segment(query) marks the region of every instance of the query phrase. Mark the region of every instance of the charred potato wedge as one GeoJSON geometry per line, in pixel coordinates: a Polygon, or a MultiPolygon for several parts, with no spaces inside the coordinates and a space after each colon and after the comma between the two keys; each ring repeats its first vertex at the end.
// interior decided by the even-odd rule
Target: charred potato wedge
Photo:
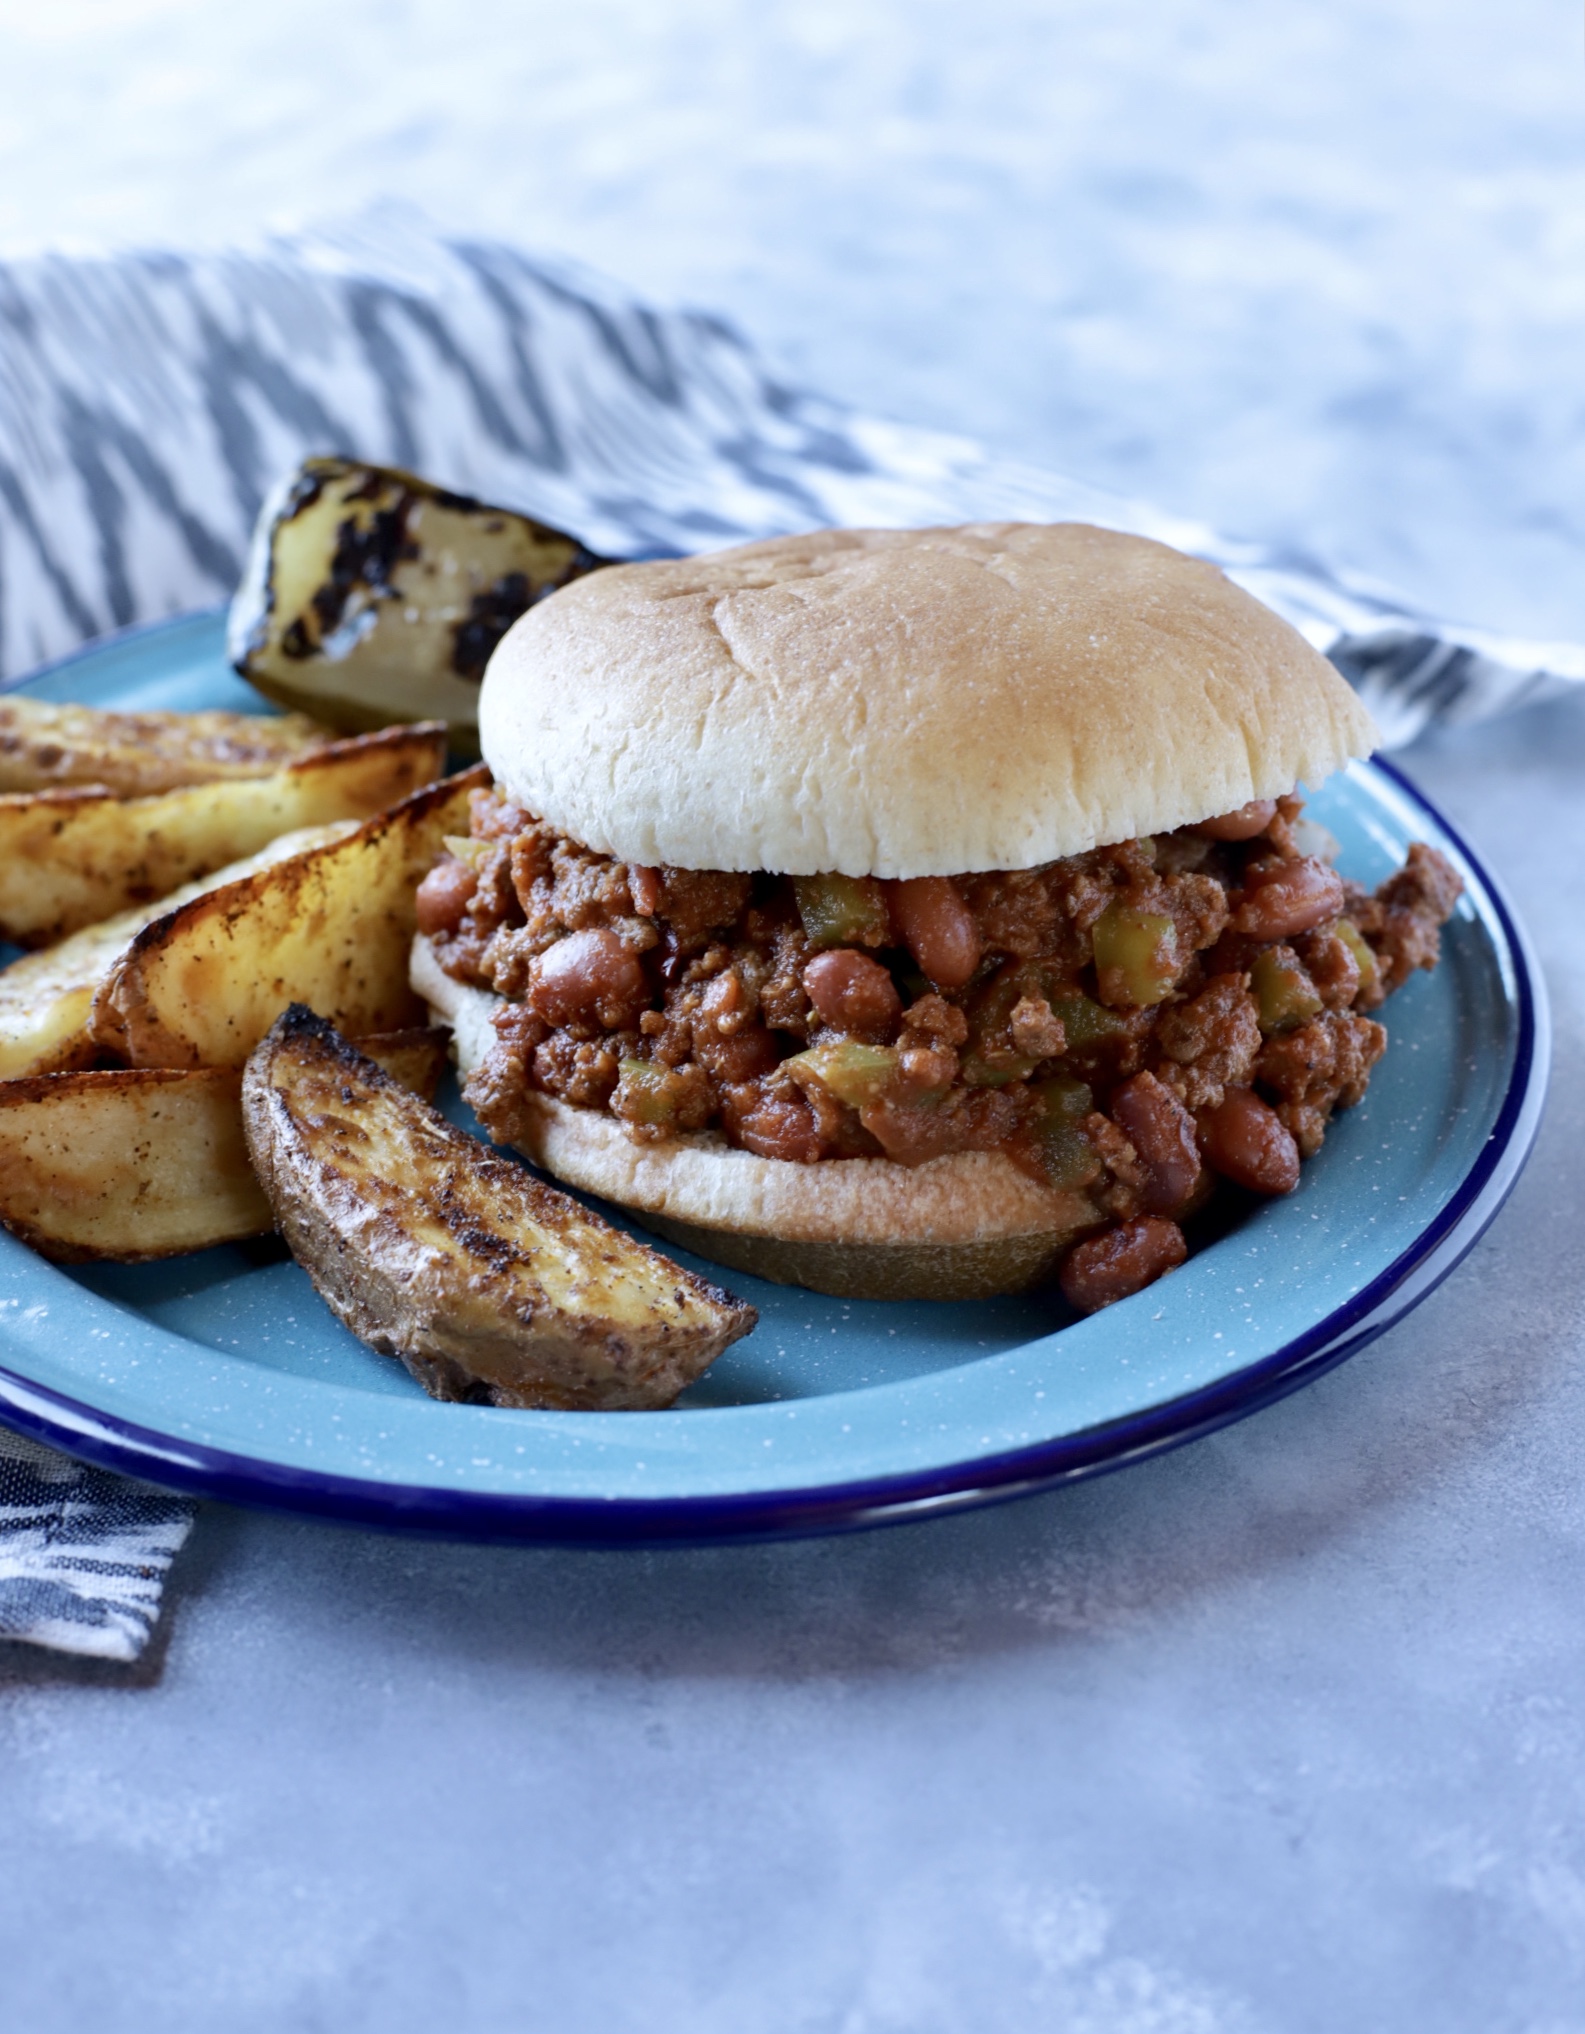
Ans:
{"type": "Polygon", "coordinates": [[[248,1148],[283,1237],[333,1312],[360,1340],[399,1359],[433,1397],[509,1407],[624,1410],[664,1407],[757,1320],[753,1309],[681,1269],[458,1129],[404,1091],[310,1011],[297,1006],[282,1015],[249,1062],[242,1087],[248,1148]]]}
{"type": "Polygon", "coordinates": [[[458,751],[477,754],[478,691],[488,657],[513,621],[538,599],[603,562],[574,538],[525,516],[440,489],[406,472],[335,458],[310,458],[293,474],[262,511],[246,573],[231,610],[228,649],[235,667],[266,696],[288,706],[301,707],[349,733],[385,724],[394,718],[430,716],[447,721],[458,751]]]}
{"type": "Polygon", "coordinates": [[[351,820],[286,834],[252,857],[236,862],[147,906],[138,907],[80,931],[44,951],[27,954],[0,971],[0,1081],[89,1066],[100,1053],[89,1028],[93,1002],[100,985],[139,932],[151,922],[211,889],[241,879],[275,862],[338,839],[355,830],[358,822],[351,820]]]}
{"type": "Polygon", "coordinates": [[[416,924],[415,891],[446,835],[466,832],[469,794],[489,780],[482,767],[427,787],[335,842],[206,893],[145,927],[115,963],[96,995],[89,1028],[106,1053],[135,1067],[240,1067],[287,1003],[310,1002],[352,1034],[390,1031],[423,1019],[423,1007],[407,984],[408,951],[416,924]]]}
{"type": "MultiPolygon", "coordinates": [[[[267,1233],[274,1219],[247,1157],[240,1106],[241,1073],[234,1069],[199,1070],[135,1069],[68,1073],[0,1083],[0,1223],[48,1258],[61,1262],[152,1260],[267,1233]]],[[[445,1065],[448,1033],[442,1029],[417,1029],[358,1041],[359,1049],[403,1086],[431,1098],[445,1065]]]]}
{"type": "Polygon", "coordinates": [[[188,785],[270,775],[298,757],[334,739],[334,731],[303,715],[242,714],[228,711],[121,713],[15,695],[0,699],[0,794],[94,785],[124,798],[154,795],[188,785]]]}
{"type": "Polygon", "coordinates": [[[145,901],[163,897],[182,884],[256,851],[288,831],[376,814],[440,775],[445,765],[445,730],[434,721],[323,746],[268,776],[220,781],[130,800],[90,788],[0,795],[0,936],[27,946],[53,942],[145,901]]]}

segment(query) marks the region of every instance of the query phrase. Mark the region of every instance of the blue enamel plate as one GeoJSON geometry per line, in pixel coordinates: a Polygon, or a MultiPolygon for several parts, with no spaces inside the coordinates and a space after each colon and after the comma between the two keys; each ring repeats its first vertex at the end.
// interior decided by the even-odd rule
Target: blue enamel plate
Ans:
{"type": "MultiPolygon", "coordinates": [[[[151,1266],[55,1268],[0,1232],[0,1420],[73,1455],[171,1487],[246,1503],[460,1536],[594,1544],[783,1535],[853,1527],[987,1502],[1119,1466],[1237,1419],[1340,1362],[1387,1328],[1452,1271],[1498,1210],[1528,1155],[1542,1106],[1549,1052],[1545,992],[1526,941],[1496,885],[1438,813],[1389,765],[1358,765],[1326,786],[1309,809],[1341,839],[1345,871],[1375,885],[1419,837],[1451,854],[1468,884],[1436,974],[1416,977],[1386,1009],[1391,1044],[1363,1106],[1339,1118],[1293,1196],[1256,1208],[1160,1284],[1089,1319],[1074,1320],[1052,1296],[957,1304],[844,1302],[729,1274],[726,1281],[760,1308],[761,1323],[669,1412],[606,1414],[507,1411],[432,1403],[393,1361],[363,1348],[335,1322],[278,1244],[225,1247],[151,1266]]],[[[142,708],[257,704],[223,662],[221,618],[202,614],[107,641],[29,681],[42,697],[142,708]]]]}

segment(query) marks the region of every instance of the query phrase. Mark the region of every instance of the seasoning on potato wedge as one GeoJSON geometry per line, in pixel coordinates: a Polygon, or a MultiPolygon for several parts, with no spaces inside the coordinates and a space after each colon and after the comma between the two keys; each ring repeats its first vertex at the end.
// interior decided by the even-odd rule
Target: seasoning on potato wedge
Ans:
{"type": "Polygon", "coordinates": [[[306,459],[261,510],[248,568],[232,606],[228,647],[235,668],[268,697],[354,732],[421,715],[446,720],[458,751],[476,753],[479,683],[492,650],[514,620],[539,598],[604,562],[574,538],[526,516],[441,489],[406,472],[330,456],[306,459]]]}
{"type": "Polygon", "coordinates": [[[152,1259],[260,1233],[271,1225],[241,1137],[237,1074],[233,1071],[109,1070],[44,1075],[0,1084],[0,1221],[22,1240],[55,1262],[152,1259]]]}
{"type": "MultiPolygon", "coordinates": [[[[274,1227],[271,1211],[252,1169],[243,1135],[238,1069],[119,1069],[61,1073],[0,1083],[0,1222],[47,1258],[60,1262],[153,1260],[267,1233],[274,1227]]],[[[445,1067],[448,1033],[442,1028],[419,1028],[357,1041],[359,1049],[405,1088],[430,1099],[445,1067]]]]}
{"type": "Polygon", "coordinates": [[[93,785],[122,797],[150,796],[187,785],[265,776],[335,738],[333,730],[302,714],[264,714],[211,710],[192,712],[115,712],[14,694],[0,700],[0,794],[93,785]]]}
{"type": "Polygon", "coordinates": [[[258,850],[287,831],[343,819],[366,819],[439,776],[445,766],[445,729],[431,721],[320,747],[267,775],[213,782],[128,800],[91,787],[0,795],[0,936],[30,947],[55,941],[139,903],[163,897],[180,885],[258,850]]]}
{"type": "Polygon", "coordinates": [[[89,1026],[97,989],[138,933],[147,925],[209,890],[241,879],[273,863],[339,839],[358,829],[354,819],[283,834],[255,855],[233,863],[162,898],[87,927],[45,950],[24,955],[0,971],[0,1081],[90,1066],[101,1053],[89,1026]]]}
{"type": "Polygon", "coordinates": [[[311,1011],[296,1005],[281,1016],[249,1061],[242,1087],[247,1145],[281,1233],[332,1311],[360,1340],[399,1359],[433,1397],[508,1407],[623,1410],[665,1407],[756,1321],[755,1311],[632,1239],[457,1128],[400,1087],[311,1011]]]}
{"type": "Polygon", "coordinates": [[[446,837],[466,828],[469,794],[489,779],[477,768],[418,791],[332,844],[291,858],[204,894],[143,928],[116,962],[96,994],[91,1021],[93,1038],[108,1054],[135,1067],[240,1067],[286,1003],[308,1001],[352,1034],[392,1030],[424,1019],[423,1007],[408,985],[408,954],[416,922],[415,888],[446,837]]]}

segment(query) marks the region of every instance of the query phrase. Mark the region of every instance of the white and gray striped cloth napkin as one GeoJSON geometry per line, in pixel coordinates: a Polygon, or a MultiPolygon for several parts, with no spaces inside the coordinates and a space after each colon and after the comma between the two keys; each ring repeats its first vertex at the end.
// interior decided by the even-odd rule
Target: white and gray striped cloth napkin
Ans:
{"type": "Polygon", "coordinates": [[[67,1652],[130,1662],[143,1650],[155,1622],[169,1564],[192,1530],[192,1504],[106,1471],[93,1469],[0,1429],[0,1639],[18,1639],[67,1652]]]}
{"type": "MultiPolygon", "coordinates": [[[[709,314],[657,309],[601,278],[505,245],[448,238],[409,216],[390,215],[344,232],[299,236],[244,255],[147,255],[0,264],[0,680],[12,678],[98,634],[229,597],[261,499],[275,478],[306,452],[340,452],[410,467],[446,485],[531,512],[610,554],[691,550],[826,524],[912,525],[992,518],[1083,519],[1154,536],[1214,559],[1334,658],[1364,693],[1392,744],[1433,722],[1473,720],[1585,680],[1585,646],[1514,641],[1452,626],[1310,560],[1243,543],[1065,478],[994,459],[969,441],[872,419],[783,382],[739,334],[709,314]]],[[[188,1505],[0,1435],[0,1636],[121,1659],[135,1658],[151,1629],[166,1568],[192,1523],[188,1505]]]]}

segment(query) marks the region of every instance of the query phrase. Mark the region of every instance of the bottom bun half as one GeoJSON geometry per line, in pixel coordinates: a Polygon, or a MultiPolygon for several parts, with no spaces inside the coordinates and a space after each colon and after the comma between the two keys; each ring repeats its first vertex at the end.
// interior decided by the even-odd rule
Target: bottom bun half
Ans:
{"type": "MultiPolygon", "coordinates": [[[[756,1156],[705,1132],[639,1145],[612,1116],[527,1090],[511,1138],[525,1156],[564,1183],[618,1205],[643,1226],[708,1260],[757,1276],[846,1298],[957,1300],[1025,1291],[1050,1281],[1066,1248],[1097,1221],[1085,1196],[1044,1187],[999,1153],[962,1153],[907,1167],[876,1157],[802,1164],[756,1156]]],[[[496,1040],[491,1020],[503,999],[452,980],[441,968],[428,941],[420,935],[412,950],[411,985],[454,1034],[454,1054],[463,1077],[472,1073],[496,1040]]]]}

